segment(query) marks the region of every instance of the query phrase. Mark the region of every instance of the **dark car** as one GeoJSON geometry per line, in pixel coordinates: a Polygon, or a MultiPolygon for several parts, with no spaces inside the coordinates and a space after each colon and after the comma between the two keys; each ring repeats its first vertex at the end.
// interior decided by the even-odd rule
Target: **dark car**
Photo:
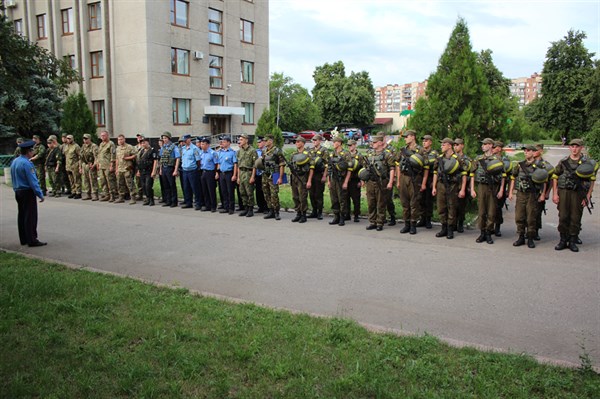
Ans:
{"type": "Polygon", "coordinates": [[[282,132],[282,136],[283,138],[284,144],[289,144],[295,142],[295,141],[298,136],[298,135],[292,132],[282,132]]]}

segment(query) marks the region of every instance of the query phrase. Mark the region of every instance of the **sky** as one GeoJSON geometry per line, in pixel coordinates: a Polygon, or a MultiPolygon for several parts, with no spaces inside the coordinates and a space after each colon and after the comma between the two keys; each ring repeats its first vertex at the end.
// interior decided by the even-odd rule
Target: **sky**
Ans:
{"type": "Polygon", "coordinates": [[[525,77],[542,70],[546,53],[551,43],[562,39],[570,29],[587,33],[586,48],[600,59],[600,0],[546,1],[523,0],[515,1],[464,0],[460,1],[380,0],[270,0],[270,73],[280,72],[310,90],[314,85],[312,75],[316,66],[343,60],[347,76],[352,71],[367,71],[375,86],[410,83],[427,79],[435,70],[457,21],[461,16],[467,22],[473,51],[492,50],[494,63],[507,78],[525,77]]]}

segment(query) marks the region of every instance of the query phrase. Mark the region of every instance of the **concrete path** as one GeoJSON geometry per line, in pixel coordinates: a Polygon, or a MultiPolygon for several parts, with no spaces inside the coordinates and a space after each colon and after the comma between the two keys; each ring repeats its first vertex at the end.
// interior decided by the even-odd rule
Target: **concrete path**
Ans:
{"type": "MultiPolygon", "coordinates": [[[[429,333],[456,344],[468,344],[530,354],[551,360],[578,364],[583,346],[596,366],[600,366],[600,208],[592,215],[584,214],[583,244],[578,254],[552,249],[558,240],[556,208],[551,202],[537,249],[511,247],[515,237],[513,204],[507,213],[502,237],[493,245],[474,243],[478,232],[471,230],[451,240],[434,238],[436,230],[420,229],[416,236],[400,235],[398,226],[379,232],[365,230],[366,221],[330,227],[325,219],[300,225],[290,223],[293,214],[284,214],[281,221],[267,220],[167,208],[50,198],[40,205],[39,235],[50,244],[39,248],[20,247],[16,227],[16,202],[11,188],[0,185],[0,247],[78,265],[190,288],[200,291],[298,311],[352,318],[361,322],[406,333],[429,333]]],[[[564,149],[551,150],[549,157],[554,163],[564,153],[564,149]]]]}

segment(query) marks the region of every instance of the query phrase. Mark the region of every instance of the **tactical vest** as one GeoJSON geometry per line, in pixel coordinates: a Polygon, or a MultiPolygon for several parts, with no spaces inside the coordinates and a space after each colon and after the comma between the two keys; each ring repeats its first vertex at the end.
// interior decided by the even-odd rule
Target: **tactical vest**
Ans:
{"type": "Polygon", "coordinates": [[[95,160],[94,153],[94,149],[92,144],[88,145],[83,145],[81,149],[81,159],[83,163],[93,163],[95,160]]]}
{"type": "Polygon", "coordinates": [[[578,190],[583,188],[582,185],[583,181],[576,173],[577,166],[582,163],[587,161],[587,157],[582,156],[575,167],[572,166],[570,156],[560,161],[562,165],[563,169],[562,173],[558,178],[557,184],[559,189],[574,190],[578,190]]]}
{"type": "Polygon", "coordinates": [[[160,158],[160,164],[163,166],[174,166],[175,164],[175,158],[171,156],[175,149],[175,145],[174,143],[170,143],[168,144],[163,146],[162,149],[162,154],[160,158]]]}
{"type": "Polygon", "coordinates": [[[267,149],[263,155],[264,172],[268,174],[272,174],[278,171],[279,161],[280,152],[277,147],[273,146],[271,149],[267,149]]]}
{"type": "Polygon", "coordinates": [[[459,158],[456,154],[452,154],[451,159],[454,158],[458,164],[458,168],[451,173],[446,170],[444,162],[445,158],[444,154],[442,154],[437,157],[437,165],[438,181],[444,184],[450,184],[458,182],[460,180],[461,166],[459,158]]]}
{"type": "Polygon", "coordinates": [[[297,175],[302,176],[309,172],[310,166],[310,158],[308,152],[305,150],[300,153],[293,153],[290,164],[294,171],[297,175]],[[306,158],[298,156],[304,154],[306,158]]]}
{"type": "Polygon", "coordinates": [[[152,148],[147,149],[142,148],[139,153],[138,160],[138,167],[140,171],[149,172],[151,173],[154,160],[151,156],[153,152],[152,148]]]}
{"type": "Polygon", "coordinates": [[[518,164],[519,166],[517,175],[517,179],[516,186],[518,191],[527,193],[528,192],[533,192],[539,190],[539,186],[534,183],[531,176],[537,166],[535,161],[531,164],[527,164],[527,161],[522,161],[518,164]]]}
{"type": "Polygon", "coordinates": [[[412,150],[407,147],[402,148],[400,155],[400,169],[402,174],[411,177],[415,177],[419,175],[422,171],[415,171],[410,162],[410,156],[416,153],[420,153],[420,147],[417,146],[415,150],[412,150]]]}
{"type": "Polygon", "coordinates": [[[367,158],[367,163],[368,161],[370,171],[375,173],[375,176],[370,177],[375,180],[387,180],[389,177],[389,169],[386,165],[385,160],[385,152],[383,151],[379,153],[371,153],[367,158]]]}
{"type": "Polygon", "coordinates": [[[334,178],[338,180],[345,178],[348,166],[347,162],[345,158],[347,154],[343,151],[339,153],[334,153],[330,156],[329,161],[329,166],[328,170],[329,176],[334,178]]]}
{"type": "Polygon", "coordinates": [[[59,161],[59,154],[60,150],[57,148],[53,148],[48,152],[46,160],[46,166],[48,167],[55,168],[57,165],[59,161]]]}
{"type": "Polygon", "coordinates": [[[474,161],[477,162],[477,168],[474,175],[475,181],[480,184],[493,185],[500,183],[502,176],[500,175],[495,176],[488,173],[486,169],[487,167],[487,161],[492,159],[484,156],[480,156],[474,161]]]}
{"type": "Polygon", "coordinates": [[[325,153],[325,149],[324,151],[322,147],[318,150],[311,150],[309,154],[310,154],[312,161],[313,159],[314,169],[315,173],[321,173],[324,171],[325,167],[325,163],[323,157],[325,153]]]}

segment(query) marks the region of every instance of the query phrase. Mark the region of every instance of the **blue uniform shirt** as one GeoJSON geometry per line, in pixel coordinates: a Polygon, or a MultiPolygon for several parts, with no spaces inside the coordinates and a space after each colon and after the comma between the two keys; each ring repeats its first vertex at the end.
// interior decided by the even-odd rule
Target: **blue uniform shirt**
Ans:
{"type": "Polygon", "coordinates": [[[179,158],[181,157],[180,152],[178,146],[173,143],[169,143],[168,145],[161,147],[159,152],[159,156],[162,157],[165,147],[174,146],[173,150],[170,155],[171,155],[171,158],[179,158]]]}
{"type": "MultiPolygon", "coordinates": [[[[256,176],[261,176],[263,172],[264,171],[260,169],[256,169],[256,176]]],[[[257,154],[259,158],[262,156],[262,150],[260,149],[256,149],[257,154]]]]}
{"type": "Polygon", "coordinates": [[[208,148],[208,150],[206,151],[202,151],[201,154],[201,169],[204,170],[215,170],[216,166],[216,163],[218,163],[217,154],[212,148],[208,148]]]}
{"type": "Polygon", "coordinates": [[[19,190],[30,189],[34,191],[36,196],[42,199],[44,196],[41,190],[38,179],[35,172],[35,168],[32,162],[27,157],[22,155],[15,159],[11,164],[11,176],[13,188],[15,192],[19,190]]]}
{"type": "Polygon", "coordinates": [[[227,150],[221,149],[217,152],[218,156],[219,171],[226,172],[233,171],[234,166],[237,162],[237,158],[236,153],[233,149],[229,148],[227,150]]]}
{"type": "Polygon", "coordinates": [[[198,163],[201,159],[200,154],[200,150],[194,145],[190,145],[189,148],[184,145],[181,149],[181,166],[184,171],[190,171],[198,169],[198,163]]]}

